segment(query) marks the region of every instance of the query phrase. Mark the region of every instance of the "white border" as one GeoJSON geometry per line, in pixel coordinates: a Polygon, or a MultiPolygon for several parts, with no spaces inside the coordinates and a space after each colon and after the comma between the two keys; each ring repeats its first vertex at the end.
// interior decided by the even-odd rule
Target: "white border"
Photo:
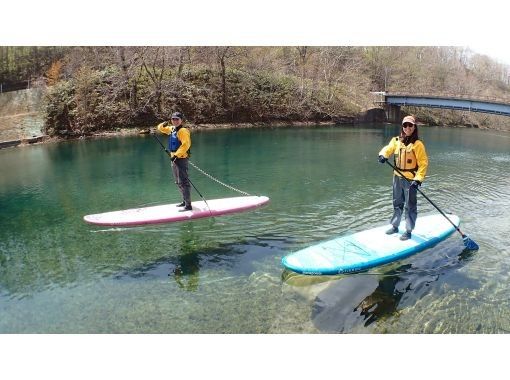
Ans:
{"type": "Polygon", "coordinates": [[[429,0],[425,2],[412,2],[408,0],[361,0],[346,2],[327,0],[304,1],[300,0],[261,0],[241,3],[224,0],[208,1],[204,0],[168,1],[145,0],[119,2],[100,0],[70,3],[62,0],[26,1],[9,1],[2,5],[2,22],[0,26],[0,45],[217,45],[364,45],[392,45],[473,46],[478,48],[489,46],[494,54],[506,50],[504,39],[507,34],[507,13],[496,0],[487,0],[475,7],[442,0],[429,0]]]}

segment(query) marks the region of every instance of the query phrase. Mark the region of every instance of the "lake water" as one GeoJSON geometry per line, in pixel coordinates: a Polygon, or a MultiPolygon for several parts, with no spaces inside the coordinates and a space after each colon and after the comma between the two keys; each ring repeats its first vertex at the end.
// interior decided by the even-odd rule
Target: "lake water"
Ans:
{"type": "MultiPolygon", "coordinates": [[[[461,333],[505,333],[510,331],[510,252],[508,246],[510,195],[510,133],[486,130],[421,127],[419,132],[427,147],[430,161],[428,177],[421,190],[440,207],[461,217],[461,229],[480,246],[479,252],[466,252],[461,237],[457,232],[441,243],[407,259],[358,274],[320,277],[303,276],[285,271],[280,262],[284,255],[323,240],[387,223],[391,215],[391,168],[377,162],[378,151],[398,132],[396,125],[193,131],[192,162],[211,175],[250,194],[270,196],[270,205],[247,213],[180,223],[130,228],[105,228],[88,225],[81,219],[87,214],[181,201],[171,177],[169,161],[151,136],[142,136],[65,142],[0,150],[0,333],[461,333]]],[[[238,195],[190,167],[190,178],[207,200],[238,195]]],[[[435,209],[419,195],[419,214],[435,213],[435,209]]],[[[192,199],[201,200],[195,191],[192,199]]]]}

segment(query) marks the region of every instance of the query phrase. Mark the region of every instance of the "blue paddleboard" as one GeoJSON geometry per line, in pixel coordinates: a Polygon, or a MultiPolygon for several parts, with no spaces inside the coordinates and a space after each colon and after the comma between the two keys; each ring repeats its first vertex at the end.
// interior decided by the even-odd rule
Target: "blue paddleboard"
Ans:
{"type": "MultiPolygon", "coordinates": [[[[402,259],[432,246],[446,238],[456,230],[453,226],[444,216],[437,214],[418,217],[411,238],[403,242],[399,238],[405,230],[405,220],[400,224],[398,233],[389,235],[384,232],[390,228],[389,224],[322,242],[283,257],[282,261],[283,267],[298,273],[310,275],[331,275],[357,272],[402,259]]],[[[460,222],[459,217],[448,213],[448,218],[458,227],[460,222]]]]}

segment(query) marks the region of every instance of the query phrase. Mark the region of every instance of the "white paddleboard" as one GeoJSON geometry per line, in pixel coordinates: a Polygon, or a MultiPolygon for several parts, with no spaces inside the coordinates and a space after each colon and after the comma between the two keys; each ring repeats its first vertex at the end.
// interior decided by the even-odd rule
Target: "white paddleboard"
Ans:
{"type": "Polygon", "coordinates": [[[177,207],[176,204],[170,204],[147,207],[122,210],[84,216],[85,222],[96,225],[107,226],[134,226],[152,224],[167,223],[183,221],[194,219],[218,216],[251,210],[262,206],[269,202],[269,198],[265,196],[244,196],[236,197],[207,200],[207,204],[203,201],[192,202],[192,210],[184,211],[182,207],[177,207]]]}
{"type": "MultiPolygon", "coordinates": [[[[416,225],[410,240],[402,241],[398,238],[405,230],[405,220],[399,227],[399,233],[388,235],[384,232],[389,229],[390,225],[385,225],[319,243],[286,256],[281,260],[284,267],[298,273],[313,275],[331,275],[357,272],[402,259],[425,249],[441,241],[455,231],[453,225],[443,216],[439,214],[417,217],[416,225]]],[[[458,228],[460,221],[457,216],[448,214],[449,218],[458,228]]]]}

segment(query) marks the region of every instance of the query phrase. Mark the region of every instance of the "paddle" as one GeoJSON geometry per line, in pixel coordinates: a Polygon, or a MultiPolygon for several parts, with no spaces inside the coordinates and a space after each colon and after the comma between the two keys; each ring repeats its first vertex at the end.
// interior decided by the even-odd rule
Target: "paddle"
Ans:
{"type": "MultiPolygon", "coordinates": [[[[463,239],[464,245],[470,250],[478,250],[479,248],[476,242],[475,242],[462,232],[446,215],[435,203],[431,200],[417,187],[418,192],[438,210],[455,228],[461,235],[463,239]]],[[[405,178],[404,174],[387,160],[385,162],[390,166],[397,172],[409,183],[413,182],[406,177],[405,178]]]]}
{"type": "MultiPolygon", "coordinates": [[[[155,132],[150,132],[150,134],[154,137],[161,147],[170,158],[171,156],[171,154],[169,150],[165,148],[165,147],[160,140],[156,135],[155,132]]],[[[212,214],[212,213],[208,204],[206,200],[199,191],[190,179],[188,177],[188,180],[193,187],[199,195],[206,205],[209,210],[210,213],[212,214]]]]}

